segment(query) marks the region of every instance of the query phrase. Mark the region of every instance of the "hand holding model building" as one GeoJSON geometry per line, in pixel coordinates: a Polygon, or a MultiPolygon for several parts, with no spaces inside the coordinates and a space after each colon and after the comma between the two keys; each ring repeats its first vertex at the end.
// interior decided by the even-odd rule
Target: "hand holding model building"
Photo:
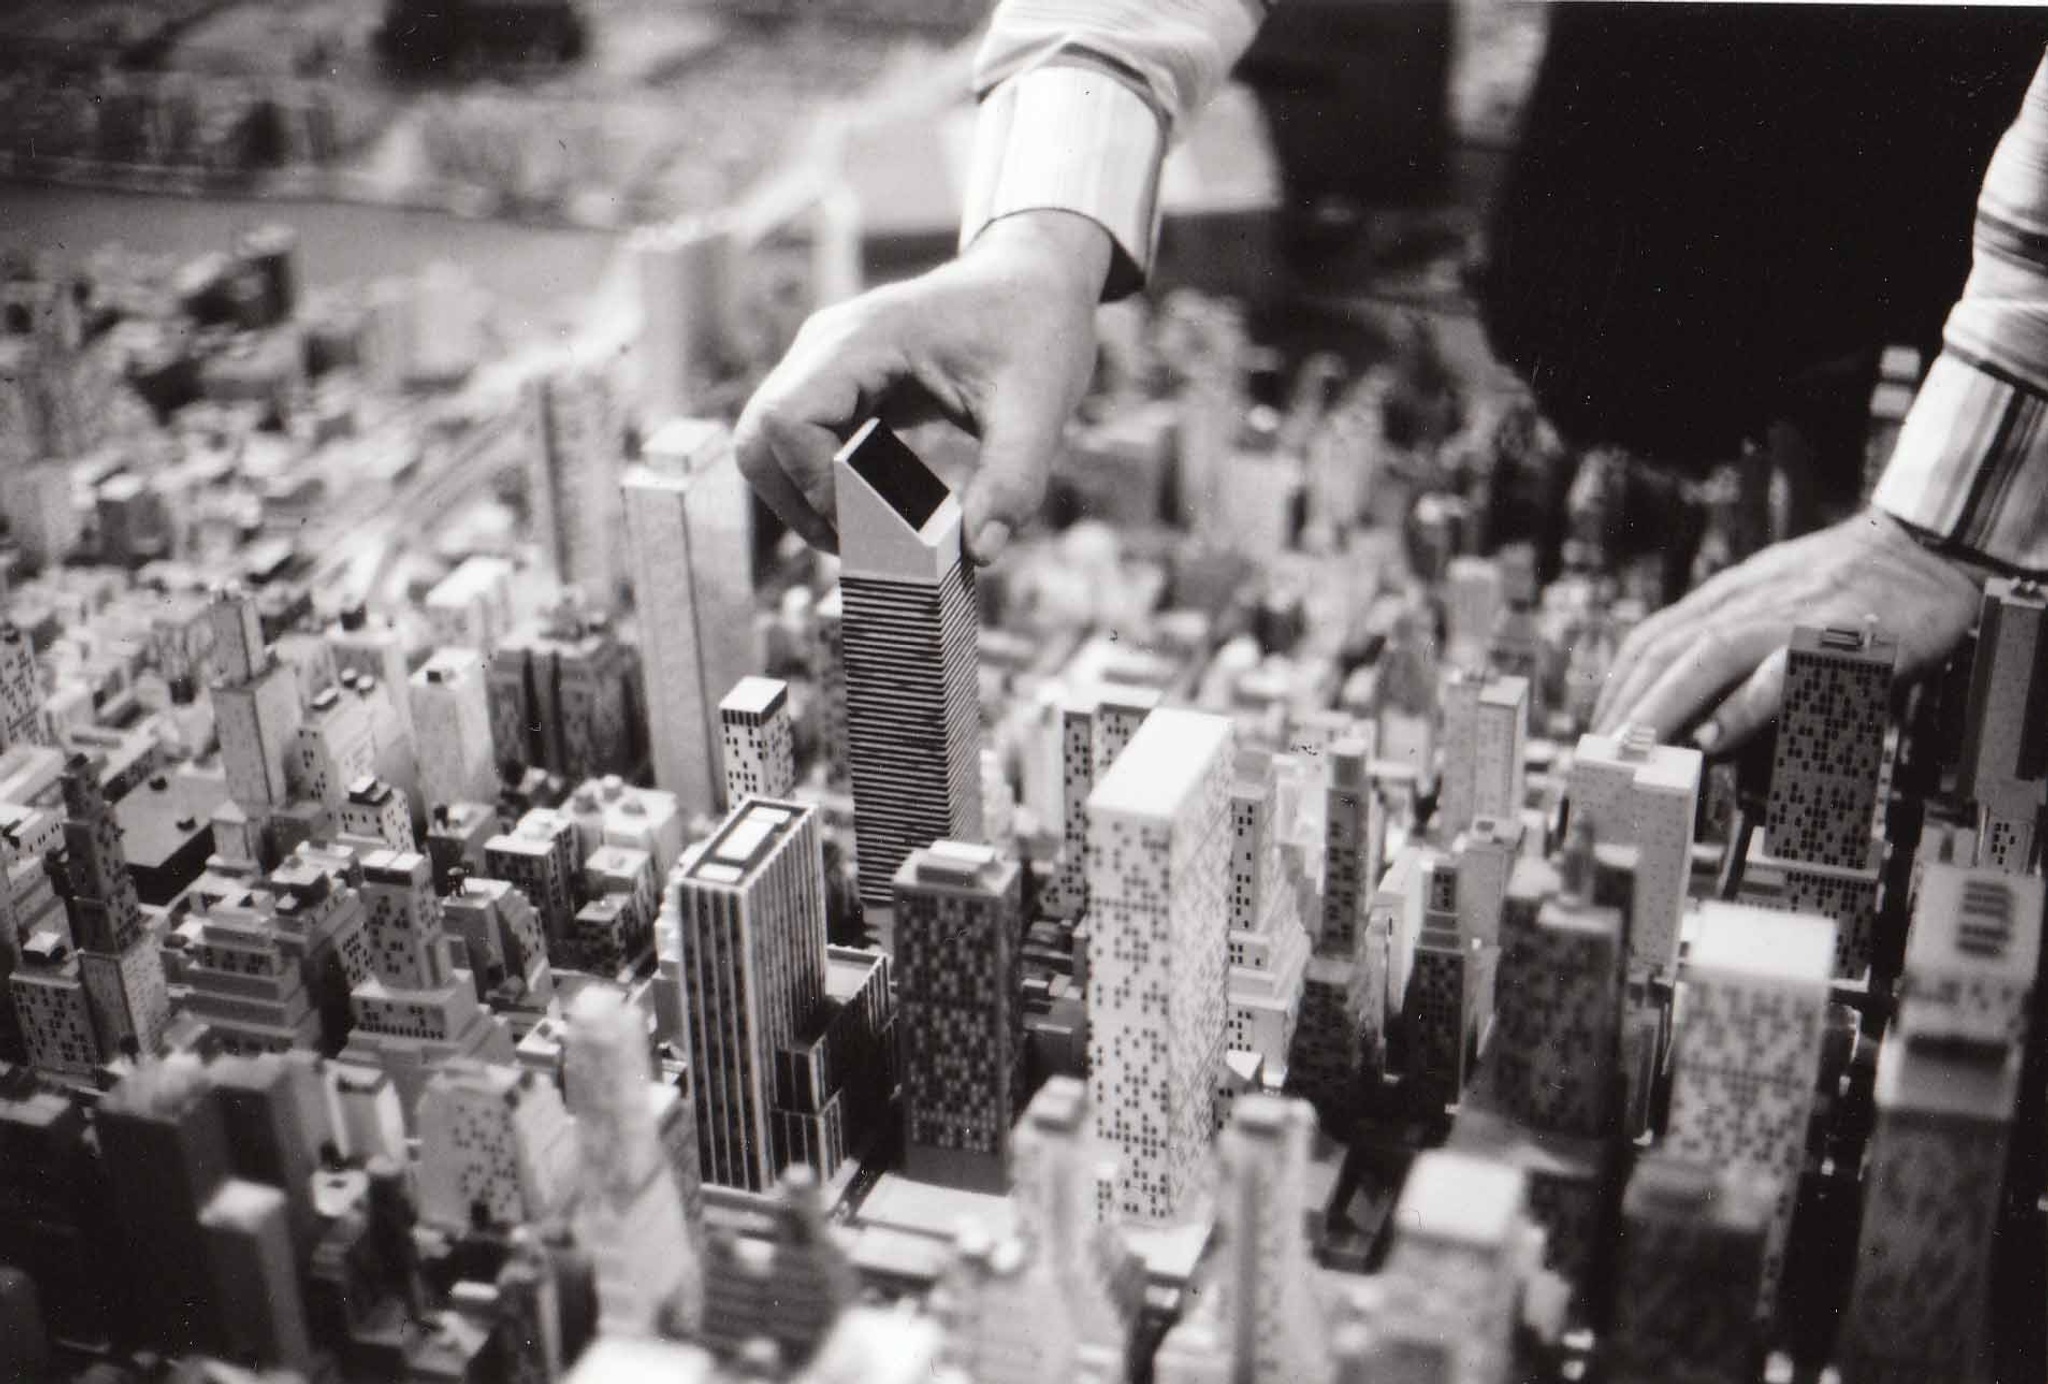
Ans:
{"type": "Polygon", "coordinates": [[[770,508],[814,546],[837,550],[831,461],[848,432],[878,410],[897,426],[942,417],[974,433],[982,442],[980,471],[964,491],[965,531],[970,556],[984,564],[997,557],[1015,529],[1036,512],[1063,426],[1088,385],[1094,354],[1094,313],[1109,266],[1110,238],[1096,223],[1060,210],[1013,215],[990,225],[959,258],[907,283],[886,286],[815,315],[748,404],[735,431],[739,465],[770,508]]]}

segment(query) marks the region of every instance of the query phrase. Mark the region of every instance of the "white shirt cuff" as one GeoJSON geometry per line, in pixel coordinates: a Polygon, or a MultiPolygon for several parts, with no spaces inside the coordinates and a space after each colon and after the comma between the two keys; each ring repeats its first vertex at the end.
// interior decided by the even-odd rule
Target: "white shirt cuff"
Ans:
{"type": "Polygon", "coordinates": [[[960,246],[963,251],[991,221],[1020,212],[1047,209],[1070,211],[1093,219],[1110,234],[1115,248],[1104,299],[1124,297],[1142,286],[1151,266],[1157,235],[1159,174],[1166,147],[1165,124],[1142,94],[1098,65],[1056,61],[1017,74],[994,87],[981,103],[963,213],[960,246]]]}

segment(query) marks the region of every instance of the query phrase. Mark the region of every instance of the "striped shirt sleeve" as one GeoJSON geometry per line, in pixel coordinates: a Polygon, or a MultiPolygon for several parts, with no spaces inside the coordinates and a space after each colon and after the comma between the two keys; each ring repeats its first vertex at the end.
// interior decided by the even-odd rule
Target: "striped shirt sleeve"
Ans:
{"type": "Polygon", "coordinates": [[[2043,61],[2018,115],[1993,156],[1977,206],[1972,274],[1945,327],[1944,344],[1903,425],[1895,451],[1873,495],[1874,506],[1994,566],[2029,574],[2048,574],[2048,61],[2043,61]]]}
{"type": "Polygon", "coordinates": [[[976,60],[976,88],[982,99],[962,221],[961,244],[964,249],[990,221],[1022,211],[1059,208],[1091,217],[1108,230],[1116,249],[1106,296],[1119,297],[1140,287],[1150,267],[1157,234],[1159,170],[1173,135],[1219,86],[1258,30],[1270,0],[1001,0],[976,60]]]}

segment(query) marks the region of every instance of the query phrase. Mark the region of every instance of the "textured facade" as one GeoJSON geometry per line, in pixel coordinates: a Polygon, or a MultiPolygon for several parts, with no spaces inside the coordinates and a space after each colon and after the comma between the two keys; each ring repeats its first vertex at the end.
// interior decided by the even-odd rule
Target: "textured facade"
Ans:
{"type": "Polygon", "coordinates": [[[644,444],[642,463],[627,471],[624,481],[626,543],[648,692],[648,724],[655,783],[691,814],[717,811],[723,792],[716,709],[725,692],[759,666],[751,615],[754,605],[747,490],[733,457],[730,433],[721,423],[678,418],[657,429],[644,444]]]}
{"type": "Polygon", "coordinates": [[[1001,1192],[1007,1185],[1010,1141],[1023,1036],[1023,1008],[1018,967],[1021,897],[1020,868],[988,847],[942,840],[907,857],[895,882],[895,970],[902,1039],[905,1167],[912,1178],[1001,1192]]]}
{"type": "Polygon", "coordinates": [[[1774,1198],[1759,1311],[1772,1311],[1799,1180],[1805,1162],[1808,1128],[1818,1077],[1835,946],[1833,922],[1815,915],[1788,915],[1714,900],[1699,907],[1700,929],[1686,966],[1687,1006],[1677,1033],[1666,1149],[1675,1157],[1718,1166],[1740,1166],[1772,1179],[1774,1198]]]}
{"type": "Polygon", "coordinates": [[[1228,919],[1226,896],[1230,841],[1227,821],[1234,733],[1224,717],[1171,709],[1152,713],[1089,797],[1089,874],[1093,936],[1089,965],[1090,1078],[1098,1135],[1118,1156],[1114,1199],[1118,1210],[1130,1219],[1165,1220],[1175,1216],[1198,1181],[1214,1126],[1214,1104],[1225,1044],[1228,919]]]}
{"type": "Polygon", "coordinates": [[[1796,628],[1789,646],[1765,827],[1769,854],[1785,861],[1857,869],[1867,865],[1873,826],[1881,821],[1880,783],[1886,772],[1889,701],[1897,653],[1896,641],[1876,630],[1796,628]]]}
{"type": "Polygon", "coordinates": [[[861,900],[869,909],[889,907],[894,875],[911,851],[940,839],[981,840],[977,620],[971,567],[961,547],[960,503],[936,476],[878,421],[858,432],[833,461],[841,554],[842,650],[861,900]]]}
{"type": "Polygon", "coordinates": [[[682,1011],[704,1180],[763,1193],[773,1187],[782,1162],[773,1115],[776,1053],[800,1039],[824,997],[826,948],[821,847],[815,809],[758,799],[740,804],[681,872],[677,883],[682,1011]]]}
{"type": "Polygon", "coordinates": [[[1594,1138],[1607,1133],[1613,1111],[1623,1002],[1622,921],[1619,910],[1592,904],[1589,900],[1562,896],[1544,902],[1527,924],[1504,932],[1499,976],[1497,1027],[1490,1050],[1497,1102],[1504,1111],[1536,1130],[1594,1138]]]}

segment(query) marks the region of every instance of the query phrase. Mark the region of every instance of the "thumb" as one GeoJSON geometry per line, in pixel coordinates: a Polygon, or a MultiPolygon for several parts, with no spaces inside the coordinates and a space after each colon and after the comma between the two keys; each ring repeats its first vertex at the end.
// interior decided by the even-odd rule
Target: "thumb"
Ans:
{"type": "Polygon", "coordinates": [[[997,387],[996,396],[983,421],[980,463],[963,499],[964,530],[970,555],[980,566],[994,562],[1015,532],[1037,515],[1045,493],[1050,465],[1061,440],[1068,403],[1061,393],[1040,379],[1012,379],[997,387]]]}
{"type": "Polygon", "coordinates": [[[1695,731],[1692,738],[1696,747],[1707,753],[1722,753],[1746,741],[1777,715],[1781,703],[1787,660],[1786,647],[1780,646],[1716,707],[1713,713],[1695,731]]]}

